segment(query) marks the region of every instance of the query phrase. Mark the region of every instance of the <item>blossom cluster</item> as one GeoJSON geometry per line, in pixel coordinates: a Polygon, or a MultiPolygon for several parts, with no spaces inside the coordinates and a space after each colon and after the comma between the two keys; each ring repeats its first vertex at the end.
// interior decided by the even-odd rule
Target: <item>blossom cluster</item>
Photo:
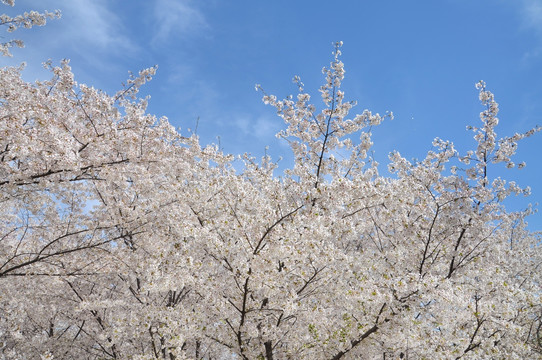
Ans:
{"type": "MultiPolygon", "coordinates": [[[[61,14],[59,10],[52,12],[46,11],[42,13],[35,11],[26,12],[20,15],[13,17],[3,14],[0,15],[0,25],[6,26],[9,33],[13,32],[22,27],[28,29],[32,28],[34,26],[44,26],[48,19],[60,18],[61,14]]],[[[24,47],[24,43],[20,39],[16,39],[1,43],[0,44],[0,53],[4,56],[12,56],[9,50],[13,47],[17,47],[21,48],[24,47]]],[[[2,3],[9,6],[14,6],[15,0],[2,0],[2,3]]]]}
{"type": "Polygon", "coordinates": [[[395,152],[390,155],[391,177],[382,176],[368,154],[372,144],[371,129],[386,118],[367,110],[350,117],[355,102],[346,101],[342,85],[345,72],[337,43],[321,89],[322,109],[318,111],[298,76],[294,79],[300,94],[282,100],[263,92],[263,102],[274,107],[287,126],[278,135],[289,143],[296,164],[281,176],[274,175],[278,165],[267,156],[258,161],[245,154],[243,170],[235,170],[232,155],[222,153],[217,146],[201,146],[197,135],[184,136],[166,120],[147,114],[147,99],[136,98],[140,87],[155,74],[155,66],[130,77],[123,88],[112,96],[77,82],[66,60],[56,67],[50,62],[51,80],[33,83],[22,80],[20,68],[0,68],[0,317],[0,356],[10,359],[348,359],[403,358],[418,359],[540,359],[542,355],[541,251],[539,235],[527,231],[525,220],[531,210],[508,212],[502,204],[506,197],[523,191],[516,183],[490,178],[488,168],[499,162],[510,163],[519,141],[539,130],[500,139],[496,132],[498,106],[483,82],[479,86],[482,125],[474,128],[476,146],[465,155],[459,154],[452,142],[436,138],[424,160],[412,162],[395,152]]]}

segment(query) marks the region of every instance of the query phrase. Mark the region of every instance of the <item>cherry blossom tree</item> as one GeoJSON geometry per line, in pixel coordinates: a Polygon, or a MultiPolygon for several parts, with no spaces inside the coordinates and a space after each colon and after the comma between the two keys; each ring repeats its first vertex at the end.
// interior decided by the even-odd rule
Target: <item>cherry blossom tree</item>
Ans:
{"type": "MultiPolygon", "coordinates": [[[[3,14],[0,17],[0,25],[6,26],[9,33],[13,32],[19,28],[23,27],[28,29],[34,26],[42,26],[46,24],[47,19],[51,19],[60,18],[61,12],[57,10],[53,12],[46,11],[42,13],[35,11],[26,12],[23,14],[13,17],[3,14]]],[[[9,49],[13,47],[17,47],[21,48],[24,47],[24,42],[18,39],[15,39],[0,43],[0,53],[4,56],[12,56],[9,49]]],[[[0,0],[4,5],[14,6],[15,0],[0,0]]]]}
{"type": "Polygon", "coordinates": [[[21,79],[21,68],[3,68],[0,77],[0,348],[3,358],[117,359],[542,359],[540,236],[527,230],[525,220],[531,211],[508,212],[502,203],[508,196],[530,192],[493,174],[492,169],[501,163],[510,168],[519,141],[536,133],[538,128],[508,137],[496,136],[498,106],[483,81],[477,85],[482,108],[479,125],[473,126],[475,149],[461,155],[450,141],[434,139],[433,148],[422,161],[409,161],[396,152],[390,153],[389,175],[379,174],[378,165],[370,156],[372,128],[388,118],[366,110],[351,116],[355,102],[347,101],[341,87],[345,72],[337,44],[320,93],[324,105],[319,112],[297,76],[298,95],[281,100],[263,91],[263,102],[275,107],[286,128],[277,134],[291,145],[294,167],[277,176],[277,165],[268,155],[258,160],[247,154],[236,157],[222,153],[216,145],[202,147],[196,135],[183,136],[165,120],[146,114],[147,99],[138,99],[138,89],[156,73],[153,67],[131,77],[122,89],[112,96],[76,82],[67,61],[57,66],[47,63],[52,79],[31,84],[21,79]],[[233,166],[235,159],[244,163],[241,172],[233,166]]]}

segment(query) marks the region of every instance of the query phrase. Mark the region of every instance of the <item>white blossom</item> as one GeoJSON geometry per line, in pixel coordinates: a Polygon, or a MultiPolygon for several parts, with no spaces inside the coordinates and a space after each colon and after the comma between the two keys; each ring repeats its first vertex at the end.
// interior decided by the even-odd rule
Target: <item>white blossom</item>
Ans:
{"type": "Polygon", "coordinates": [[[323,104],[319,112],[297,77],[299,95],[280,100],[263,92],[263,102],[274,107],[286,126],[278,135],[289,142],[295,165],[280,177],[272,172],[278,166],[266,155],[260,162],[246,154],[238,157],[245,167],[237,171],[231,155],[222,153],[217,145],[201,146],[196,135],[182,136],[165,118],[159,119],[147,113],[148,98],[138,98],[138,89],[155,75],[156,66],[132,75],[121,90],[112,96],[76,81],[67,60],[56,66],[48,62],[52,80],[30,84],[21,78],[21,69],[8,67],[0,70],[0,275],[0,330],[3,355],[9,358],[49,358],[186,359],[197,358],[282,359],[375,359],[382,358],[439,359],[535,359],[540,357],[540,237],[527,230],[525,220],[529,212],[507,212],[502,203],[510,195],[530,192],[511,181],[490,178],[489,171],[498,162],[510,163],[518,141],[535,133],[537,129],[502,139],[496,133],[498,107],[484,83],[478,84],[482,104],[481,127],[474,127],[476,148],[461,156],[450,141],[435,139],[433,148],[421,161],[409,161],[396,152],[389,154],[391,177],[380,175],[369,154],[373,143],[370,130],[386,117],[367,110],[351,117],[353,106],[341,88],[345,72],[337,42],[330,67],[324,69],[323,104]]]}

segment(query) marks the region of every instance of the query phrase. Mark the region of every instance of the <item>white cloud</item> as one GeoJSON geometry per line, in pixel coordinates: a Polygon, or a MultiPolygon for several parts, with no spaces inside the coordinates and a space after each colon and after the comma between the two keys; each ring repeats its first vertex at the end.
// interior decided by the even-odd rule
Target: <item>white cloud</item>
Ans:
{"type": "Polygon", "coordinates": [[[277,118],[260,117],[256,121],[254,128],[254,134],[259,138],[274,138],[276,134],[280,129],[281,119],[277,117],[277,118]]]}
{"type": "Polygon", "coordinates": [[[277,117],[278,118],[273,118],[262,116],[255,118],[247,116],[238,115],[234,117],[233,123],[240,133],[244,135],[250,135],[262,141],[267,139],[274,138],[276,133],[280,130],[281,120],[277,117]]]}
{"type": "Polygon", "coordinates": [[[62,10],[63,14],[63,20],[69,23],[68,27],[75,30],[66,32],[61,36],[67,40],[76,42],[87,47],[90,46],[96,47],[100,50],[105,50],[115,52],[131,52],[135,51],[137,47],[126,33],[121,18],[108,7],[108,1],[102,0],[62,0],[59,6],[62,10]]]}
{"type": "Polygon", "coordinates": [[[189,0],[156,0],[154,8],[154,21],[157,26],[153,38],[153,42],[159,42],[164,41],[171,36],[182,36],[195,34],[209,27],[203,15],[198,9],[193,6],[189,0]]]}
{"type": "Polygon", "coordinates": [[[498,0],[499,3],[507,8],[515,15],[513,19],[517,21],[517,31],[519,32],[518,36],[525,36],[528,41],[522,43],[530,47],[524,51],[522,61],[523,65],[531,64],[533,61],[538,62],[538,61],[542,55],[542,0],[498,0]]]}
{"type": "Polygon", "coordinates": [[[523,0],[522,3],[521,13],[524,27],[535,31],[538,35],[542,35],[542,2],[539,0],[523,0]]]}
{"type": "Polygon", "coordinates": [[[45,10],[52,11],[59,9],[62,14],[61,19],[48,21],[46,27],[17,32],[16,37],[24,40],[27,47],[16,52],[12,61],[18,63],[23,60],[28,61],[28,66],[25,71],[25,78],[31,80],[49,78],[50,73],[42,69],[41,63],[49,59],[53,59],[55,66],[60,58],[70,58],[79,80],[87,74],[87,81],[97,76],[91,72],[96,69],[121,69],[124,74],[127,70],[111,59],[133,55],[140,50],[139,46],[132,40],[125,25],[127,19],[113,7],[115,2],[108,0],[47,0],[17,0],[13,11],[17,14],[34,9],[41,12],[45,10]],[[84,64],[82,69],[76,66],[84,64]]]}

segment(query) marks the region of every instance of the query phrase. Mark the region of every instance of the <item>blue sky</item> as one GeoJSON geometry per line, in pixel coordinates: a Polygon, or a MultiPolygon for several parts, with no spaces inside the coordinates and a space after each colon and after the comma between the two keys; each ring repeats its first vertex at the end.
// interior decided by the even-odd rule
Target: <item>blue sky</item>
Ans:
{"type": "MultiPolygon", "coordinates": [[[[315,99],[320,99],[316,91],[322,82],[321,68],[331,62],[332,42],[344,41],[342,60],[346,65],[345,98],[359,101],[355,111],[394,112],[396,118],[373,129],[375,155],[384,173],[388,153],[395,149],[408,158],[423,158],[435,136],[453,141],[464,152],[475,144],[465,126],[478,124],[481,107],[474,84],[484,79],[500,105],[498,133],[503,136],[525,131],[542,122],[542,2],[538,0],[434,0],[332,1],[176,0],[17,0],[14,9],[3,5],[0,11],[15,14],[30,10],[62,10],[62,19],[49,22],[47,27],[1,34],[7,39],[11,36],[23,39],[28,47],[14,50],[12,59],[0,58],[0,65],[14,65],[26,60],[25,78],[29,80],[49,77],[40,64],[48,59],[57,62],[68,57],[78,81],[111,92],[117,90],[129,74],[158,63],[158,74],[142,93],[151,95],[149,113],[166,116],[184,132],[195,127],[199,117],[197,132],[203,143],[218,142],[227,153],[249,152],[258,157],[264,153],[266,144],[273,158],[284,156],[283,167],[291,163],[286,145],[273,136],[284,125],[271,108],[264,105],[254,87],[257,82],[269,93],[282,97],[296,93],[291,79],[298,74],[315,99]]],[[[497,166],[493,173],[532,187],[532,197],[516,199],[509,205],[516,209],[542,200],[542,137],[541,133],[521,143],[515,162],[527,161],[526,169],[506,171],[497,166]]],[[[542,213],[530,217],[530,229],[542,231],[542,213]]]]}

